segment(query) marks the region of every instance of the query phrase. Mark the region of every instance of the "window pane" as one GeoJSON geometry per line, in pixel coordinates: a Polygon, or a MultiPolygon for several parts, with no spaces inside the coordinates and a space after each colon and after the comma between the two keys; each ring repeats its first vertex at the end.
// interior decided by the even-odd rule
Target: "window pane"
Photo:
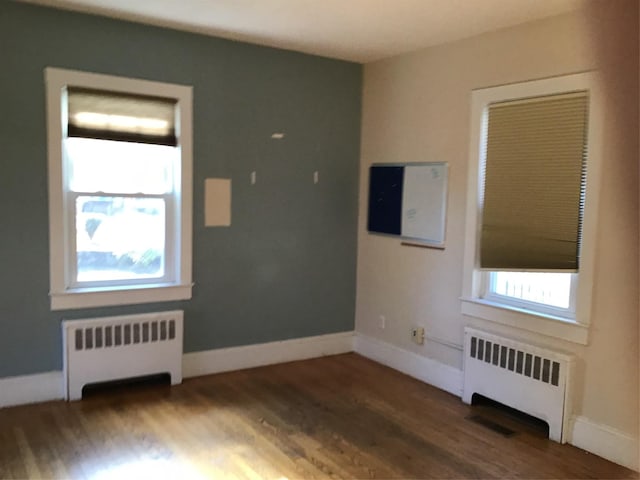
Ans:
{"type": "Polygon", "coordinates": [[[151,194],[160,194],[172,192],[172,163],[177,154],[176,148],[167,146],[80,138],[66,138],[65,143],[70,175],[70,191],[81,192],[142,193],[151,194]]]}
{"type": "Polygon", "coordinates": [[[76,242],[78,282],[89,282],[163,277],[164,273],[165,229],[165,199],[117,197],[80,196],[76,200],[76,242]]]}
{"type": "Polygon", "coordinates": [[[571,279],[571,273],[524,272],[491,272],[491,291],[496,294],[510,297],[521,300],[528,301],[565,309],[570,307],[571,279]]]}

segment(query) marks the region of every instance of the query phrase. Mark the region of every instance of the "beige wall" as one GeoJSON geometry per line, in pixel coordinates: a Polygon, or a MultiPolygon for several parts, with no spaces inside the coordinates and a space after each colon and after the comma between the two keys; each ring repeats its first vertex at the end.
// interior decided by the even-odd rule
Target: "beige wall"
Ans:
{"type": "Polygon", "coordinates": [[[462,351],[442,343],[462,345],[463,318],[459,310],[462,280],[471,89],[602,68],[607,84],[603,168],[596,252],[597,256],[590,345],[586,347],[566,343],[559,346],[578,355],[575,414],[638,437],[638,95],[638,75],[637,0],[591,3],[585,10],[508,29],[366,65],[364,78],[356,320],[356,331],[461,369],[462,351]],[[445,251],[400,246],[400,240],[367,234],[366,230],[368,167],[375,162],[416,162],[421,161],[448,161],[450,170],[445,251]],[[424,346],[413,345],[409,333],[413,324],[425,326],[427,335],[444,343],[428,340],[424,346]],[[386,316],[386,329],[380,327],[380,315],[386,316]]]}
{"type": "Polygon", "coordinates": [[[601,186],[599,227],[597,240],[596,289],[593,301],[593,322],[591,344],[584,352],[584,387],[582,397],[582,414],[590,419],[610,425],[638,436],[639,410],[638,392],[639,352],[638,211],[638,104],[638,0],[623,1],[617,0],[613,2],[594,2],[587,12],[590,46],[596,57],[604,76],[606,93],[603,161],[604,168],[601,186]]]}

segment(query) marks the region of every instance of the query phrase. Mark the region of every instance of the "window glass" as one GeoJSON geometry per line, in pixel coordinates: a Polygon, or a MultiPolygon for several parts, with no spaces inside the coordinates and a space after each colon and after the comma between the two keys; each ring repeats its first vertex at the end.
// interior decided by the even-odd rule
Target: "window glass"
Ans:
{"type": "Polygon", "coordinates": [[[173,183],[172,166],[178,155],[177,148],[168,146],[81,138],[66,138],[64,142],[70,174],[69,181],[69,189],[76,192],[144,193],[149,194],[161,194],[171,192],[173,183]]]}
{"type": "Polygon", "coordinates": [[[160,198],[115,197],[93,196],[78,196],[75,203],[76,255],[77,283],[160,278],[165,275],[165,200],[160,198]]]}
{"type": "Polygon", "coordinates": [[[572,273],[534,272],[509,272],[499,271],[490,273],[490,293],[522,301],[564,309],[569,309],[571,305],[571,289],[572,273]]]}

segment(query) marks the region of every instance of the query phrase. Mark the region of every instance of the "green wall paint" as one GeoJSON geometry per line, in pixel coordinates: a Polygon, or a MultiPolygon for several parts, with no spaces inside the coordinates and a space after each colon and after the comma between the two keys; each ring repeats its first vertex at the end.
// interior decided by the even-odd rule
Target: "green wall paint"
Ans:
{"type": "Polygon", "coordinates": [[[0,349],[0,377],[61,369],[62,361],[60,320],[181,308],[185,310],[185,352],[352,330],[354,319],[358,172],[362,73],[361,65],[109,19],[4,1],[0,3],[0,97],[2,101],[0,120],[0,349]],[[194,295],[191,301],[52,313],[49,307],[47,168],[44,75],[45,66],[73,69],[192,85],[194,89],[194,295]],[[203,228],[204,179],[208,177],[233,178],[232,224],[231,228],[203,228]],[[286,132],[285,140],[272,141],[272,132],[286,132]],[[250,171],[258,171],[258,184],[249,185],[250,171]],[[312,185],[312,171],[320,170],[320,184],[312,185]]]}

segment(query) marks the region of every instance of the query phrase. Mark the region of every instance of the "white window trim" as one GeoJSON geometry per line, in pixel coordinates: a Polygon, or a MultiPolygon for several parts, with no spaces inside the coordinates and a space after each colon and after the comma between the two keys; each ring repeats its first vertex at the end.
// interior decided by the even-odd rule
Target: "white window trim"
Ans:
{"type": "Polygon", "coordinates": [[[192,127],[192,87],[151,81],[47,67],[45,73],[47,104],[47,132],[49,191],[49,237],[51,310],[56,310],[170,301],[190,299],[192,292],[192,190],[193,166],[192,127]],[[94,288],[68,288],[66,284],[65,231],[68,213],[64,211],[63,158],[62,91],[68,84],[118,92],[176,98],[180,107],[177,125],[180,131],[181,162],[180,197],[181,206],[179,227],[180,233],[176,238],[175,253],[180,256],[180,267],[177,278],[172,283],[135,285],[94,288]]]}
{"type": "Polygon", "coordinates": [[[467,195],[466,224],[463,288],[461,310],[463,315],[515,328],[582,344],[588,343],[592,293],[594,285],[594,273],[600,181],[601,157],[601,130],[602,108],[601,80],[596,72],[586,72],[539,80],[474,90],[471,97],[471,121],[467,195]],[[497,303],[482,298],[482,272],[479,267],[480,210],[479,205],[479,195],[482,187],[479,176],[482,143],[484,139],[481,129],[483,116],[490,103],[545,95],[587,89],[590,95],[589,111],[587,173],[578,287],[576,295],[575,316],[573,320],[497,303]]]}

